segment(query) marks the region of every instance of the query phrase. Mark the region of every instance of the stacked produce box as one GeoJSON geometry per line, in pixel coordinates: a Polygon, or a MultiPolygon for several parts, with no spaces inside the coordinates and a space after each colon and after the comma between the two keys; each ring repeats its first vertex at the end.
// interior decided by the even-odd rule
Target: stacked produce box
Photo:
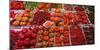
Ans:
{"type": "Polygon", "coordinates": [[[21,1],[10,1],[10,27],[11,25],[10,30],[10,47],[12,50],[19,49],[27,49],[36,48],[53,47],[66,46],[79,45],[94,44],[94,20],[93,22],[94,16],[94,12],[93,10],[89,10],[90,8],[88,7],[93,7],[90,9],[94,9],[94,7],[92,6],[80,5],[64,4],[49,3],[37,2],[21,1]],[[92,17],[92,20],[90,18],[92,17]],[[89,14],[92,14],[92,16],[91,15],[89,14]]]}

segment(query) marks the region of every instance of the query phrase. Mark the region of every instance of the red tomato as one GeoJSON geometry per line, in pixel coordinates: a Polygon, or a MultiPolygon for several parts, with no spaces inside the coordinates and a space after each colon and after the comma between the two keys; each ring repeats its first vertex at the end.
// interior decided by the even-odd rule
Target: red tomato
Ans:
{"type": "Polygon", "coordinates": [[[49,40],[49,37],[48,36],[44,36],[43,38],[45,41],[49,40]]]}

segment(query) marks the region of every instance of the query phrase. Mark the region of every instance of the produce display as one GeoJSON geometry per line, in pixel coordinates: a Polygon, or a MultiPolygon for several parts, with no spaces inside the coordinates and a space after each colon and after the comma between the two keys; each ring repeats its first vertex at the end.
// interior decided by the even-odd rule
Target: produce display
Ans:
{"type": "Polygon", "coordinates": [[[68,46],[79,45],[83,45],[94,44],[94,20],[93,22],[94,16],[94,10],[92,10],[92,8],[95,9],[94,8],[93,6],[81,5],[64,4],[49,3],[37,2],[21,1],[10,1],[10,27],[11,25],[10,30],[10,46],[11,50],[22,49],[29,49],[36,48],[53,47],[68,46]],[[90,7],[91,7],[92,7],[91,9],[90,7]]]}

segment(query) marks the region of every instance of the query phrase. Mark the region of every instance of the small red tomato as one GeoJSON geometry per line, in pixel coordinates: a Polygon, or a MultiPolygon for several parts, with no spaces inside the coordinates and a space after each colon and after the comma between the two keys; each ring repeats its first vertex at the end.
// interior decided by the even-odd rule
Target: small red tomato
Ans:
{"type": "Polygon", "coordinates": [[[46,36],[50,33],[48,31],[44,31],[43,35],[44,34],[46,36]]]}
{"type": "Polygon", "coordinates": [[[69,37],[69,34],[64,33],[63,36],[65,37],[69,37]]]}
{"type": "Polygon", "coordinates": [[[61,46],[61,43],[56,43],[56,46],[61,46]]]}
{"type": "Polygon", "coordinates": [[[56,36],[59,37],[62,35],[58,32],[56,32],[56,36]]]}
{"type": "Polygon", "coordinates": [[[39,30],[38,33],[38,35],[42,35],[44,31],[43,30],[39,30]]]}
{"type": "Polygon", "coordinates": [[[48,46],[48,42],[46,41],[44,41],[42,42],[43,46],[48,46]]]}
{"type": "Polygon", "coordinates": [[[43,38],[46,42],[49,38],[48,36],[44,36],[43,38]]]}
{"type": "Polygon", "coordinates": [[[71,44],[68,42],[63,42],[63,46],[69,46],[71,44]]]}
{"type": "Polygon", "coordinates": [[[54,42],[48,42],[48,46],[53,46],[54,42]]]}
{"type": "Polygon", "coordinates": [[[37,35],[37,38],[43,38],[43,35],[37,35]]]}
{"type": "Polygon", "coordinates": [[[37,35],[37,41],[39,42],[43,40],[43,35],[37,35]]]}
{"type": "Polygon", "coordinates": [[[49,37],[54,37],[54,33],[49,33],[49,37]]]}
{"type": "Polygon", "coordinates": [[[54,41],[54,38],[50,38],[49,40],[50,42],[54,41]]]}
{"type": "Polygon", "coordinates": [[[61,42],[61,38],[60,37],[56,37],[56,39],[55,37],[56,43],[61,42]]]}
{"type": "Polygon", "coordinates": [[[61,41],[65,42],[69,42],[69,38],[67,37],[61,37],[64,39],[61,41]]]}
{"type": "Polygon", "coordinates": [[[37,41],[40,42],[42,41],[42,38],[37,38],[37,41]]]}
{"type": "Polygon", "coordinates": [[[60,33],[64,33],[64,30],[60,30],[60,33]]]}

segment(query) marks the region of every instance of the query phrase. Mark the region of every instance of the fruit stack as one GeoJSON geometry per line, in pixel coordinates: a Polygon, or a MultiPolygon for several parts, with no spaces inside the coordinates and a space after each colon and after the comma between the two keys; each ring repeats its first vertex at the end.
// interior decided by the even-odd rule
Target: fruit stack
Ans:
{"type": "Polygon", "coordinates": [[[94,24],[91,23],[89,19],[88,13],[86,8],[88,8],[84,5],[79,5],[63,4],[47,3],[32,2],[26,1],[11,1],[10,4],[10,23],[11,27],[10,32],[10,46],[12,50],[19,49],[25,49],[36,48],[53,47],[65,46],[78,45],[93,44],[94,42],[94,26],[93,26],[94,24]],[[92,24],[92,26],[90,25],[92,24]]]}
{"type": "Polygon", "coordinates": [[[21,12],[21,13],[16,15],[14,19],[11,20],[11,25],[14,26],[30,26],[32,21],[32,18],[31,13],[29,9],[25,9],[27,10],[23,10],[23,12],[21,12]]]}
{"type": "Polygon", "coordinates": [[[55,41],[55,45],[58,46],[66,46],[70,45],[69,32],[68,28],[66,29],[60,28],[60,29],[57,33],[56,31],[55,41]]]}
{"type": "Polygon", "coordinates": [[[35,48],[36,43],[37,39],[36,41],[37,35],[38,34],[36,34],[39,29],[39,28],[34,29],[36,28],[23,28],[19,30],[13,30],[13,29],[10,31],[11,35],[10,33],[11,37],[11,40],[10,38],[11,42],[10,45],[11,43],[11,48],[13,49],[17,49],[21,48],[19,49],[31,48],[35,48]]]}
{"type": "Polygon", "coordinates": [[[54,45],[54,33],[48,31],[49,29],[43,27],[39,32],[38,30],[37,36],[37,40],[36,47],[40,48],[41,47],[53,47],[54,45]]]}
{"type": "Polygon", "coordinates": [[[18,2],[20,1],[11,1],[10,4],[10,9],[12,10],[13,9],[17,10],[20,9],[24,9],[24,2],[22,1],[18,2]]]}

